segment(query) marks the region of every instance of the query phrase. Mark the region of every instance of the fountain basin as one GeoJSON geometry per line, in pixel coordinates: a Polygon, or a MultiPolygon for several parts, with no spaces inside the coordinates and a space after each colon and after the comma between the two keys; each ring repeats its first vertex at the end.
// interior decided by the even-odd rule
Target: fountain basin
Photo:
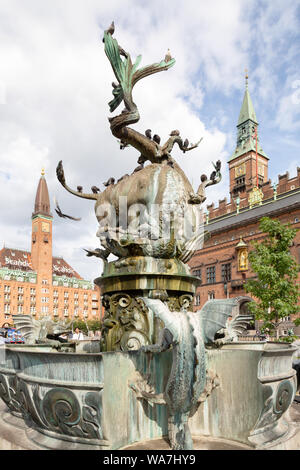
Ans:
{"type": "MultiPolygon", "coordinates": [[[[48,347],[23,347],[12,345],[5,348],[5,360],[0,360],[0,396],[7,408],[0,418],[23,429],[33,446],[51,449],[93,449],[97,450],[120,449],[135,443],[156,439],[167,435],[167,409],[164,403],[154,404],[136,395],[135,386],[141,380],[147,381],[156,393],[163,393],[172,365],[172,350],[153,355],[138,351],[93,353],[82,352],[70,353],[55,352],[48,347]]],[[[190,428],[193,436],[225,439],[234,441],[256,448],[299,448],[298,427],[289,419],[288,412],[296,391],[296,373],[292,368],[293,348],[284,344],[261,343],[230,343],[219,349],[207,349],[208,370],[219,377],[219,386],[215,388],[190,419],[190,428]]]]}

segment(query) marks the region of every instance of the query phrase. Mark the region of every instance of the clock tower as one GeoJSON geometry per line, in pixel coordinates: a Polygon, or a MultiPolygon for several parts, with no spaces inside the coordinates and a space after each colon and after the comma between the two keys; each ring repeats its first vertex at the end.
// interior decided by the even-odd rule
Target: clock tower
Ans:
{"type": "Polygon", "coordinates": [[[32,267],[38,274],[38,283],[52,285],[52,216],[50,212],[50,205],[48,189],[45,177],[45,173],[43,169],[42,171],[37,190],[35,201],[34,211],[32,215],[32,229],[31,252],[32,267]]]}
{"type": "Polygon", "coordinates": [[[263,184],[268,181],[268,158],[260,145],[258,133],[258,123],[248,88],[248,75],[246,75],[246,87],[237,125],[237,143],[235,151],[229,160],[230,186],[230,191],[231,199],[235,199],[238,195],[242,199],[248,197],[251,190],[256,187],[260,188],[263,184]]]}

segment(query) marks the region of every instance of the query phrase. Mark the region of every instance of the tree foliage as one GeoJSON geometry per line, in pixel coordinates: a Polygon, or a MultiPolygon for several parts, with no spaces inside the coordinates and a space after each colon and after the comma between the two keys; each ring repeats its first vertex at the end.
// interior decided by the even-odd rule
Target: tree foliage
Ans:
{"type": "MultiPolygon", "coordinates": [[[[249,259],[251,267],[257,278],[249,280],[245,285],[246,291],[254,296],[258,300],[249,304],[249,308],[257,320],[263,320],[263,328],[268,328],[271,330],[276,330],[284,317],[295,315],[300,311],[298,303],[299,295],[299,287],[297,281],[299,266],[290,252],[290,248],[297,231],[296,229],[292,229],[290,225],[284,224],[277,220],[265,217],[260,220],[260,230],[266,233],[267,235],[262,242],[251,242],[254,248],[249,254],[249,259]]],[[[296,319],[295,324],[300,323],[299,319],[296,319]]]]}

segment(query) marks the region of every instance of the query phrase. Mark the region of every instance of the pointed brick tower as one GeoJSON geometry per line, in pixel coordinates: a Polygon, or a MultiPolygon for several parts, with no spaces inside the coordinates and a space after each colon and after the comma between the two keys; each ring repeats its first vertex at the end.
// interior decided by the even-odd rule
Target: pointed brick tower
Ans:
{"type": "Polygon", "coordinates": [[[34,270],[38,272],[38,284],[51,285],[52,283],[52,216],[50,212],[50,203],[48,189],[45,177],[45,173],[43,169],[37,190],[35,201],[34,211],[32,215],[32,237],[31,250],[32,266],[34,270]]]}
{"type": "Polygon", "coordinates": [[[258,133],[258,123],[248,88],[248,75],[246,75],[246,87],[237,125],[237,143],[235,151],[229,160],[230,186],[230,190],[231,198],[236,198],[239,194],[241,198],[247,197],[250,191],[256,186],[261,187],[262,184],[268,181],[268,158],[260,145],[258,133]],[[256,156],[256,135],[257,137],[257,159],[256,156]]]}

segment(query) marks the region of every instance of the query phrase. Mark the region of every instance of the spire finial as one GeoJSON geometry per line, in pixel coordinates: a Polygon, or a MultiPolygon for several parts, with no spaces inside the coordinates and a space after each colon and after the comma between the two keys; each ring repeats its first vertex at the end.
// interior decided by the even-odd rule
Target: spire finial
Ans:
{"type": "Polygon", "coordinates": [[[248,88],[248,70],[246,67],[245,72],[245,76],[246,84],[246,88],[248,88]]]}
{"type": "Polygon", "coordinates": [[[45,170],[43,167],[41,171],[41,176],[44,176],[45,174],[45,170]]]}

